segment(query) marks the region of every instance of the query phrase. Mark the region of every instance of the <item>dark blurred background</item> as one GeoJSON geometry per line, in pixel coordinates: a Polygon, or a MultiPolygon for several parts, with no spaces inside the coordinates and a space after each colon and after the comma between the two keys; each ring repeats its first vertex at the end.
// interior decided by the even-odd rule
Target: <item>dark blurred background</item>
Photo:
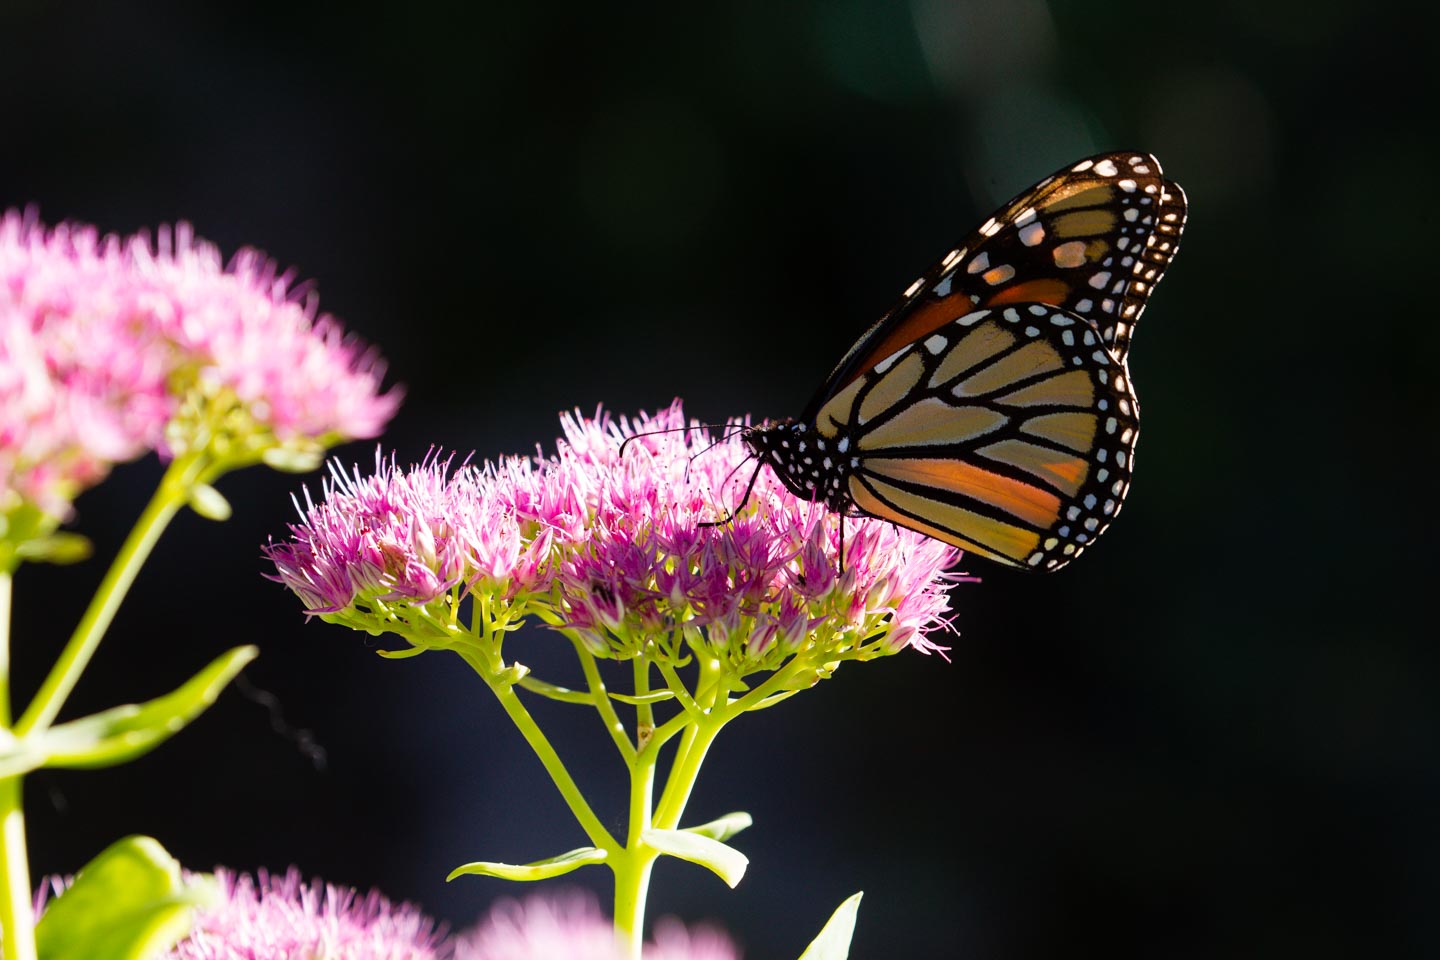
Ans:
{"type": "MultiPolygon", "coordinates": [[[[696,417],[796,414],[846,345],[924,268],[1012,194],[1066,162],[1107,147],[1154,151],[1192,200],[1184,250],[1151,304],[1131,358],[1147,421],[1128,509],[1100,548],[1059,576],[1037,578],[971,562],[985,582],[956,588],[952,662],[910,653],[858,668],[726,732],[700,781],[690,821],[747,808],[756,825],[736,839],[752,868],[733,893],[707,872],[672,860],[658,869],[651,912],[722,923],[754,960],[794,959],[841,898],[864,889],[854,958],[1440,956],[1436,651],[1416,602],[1434,570],[1435,318],[1432,174],[1437,136],[1422,104],[1434,72],[1418,24],[1382,3],[1293,0],[1154,3],[943,0],[638,5],[41,2],[0,1],[0,202],[123,232],[185,218],[227,251],[253,243],[317,283],[323,306],[382,349],[409,398],[383,443],[408,461],[435,444],[488,456],[551,444],[563,408],[655,409],[682,395],[696,417]]],[[[286,867],[409,900],[461,927],[514,888],[495,880],[442,878],[468,859],[533,860],[583,843],[530,752],[483,687],[452,657],[383,662],[367,638],[303,618],[296,600],[261,577],[260,544],[284,533],[301,479],[254,469],[222,481],[237,515],[221,525],[182,515],[144,571],[66,715],[160,695],[232,644],[258,642],[264,654],[206,716],[150,757],[110,771],[36,774],[27,784],[35,872],[68,872],[125,832],[153,833],[189,866],[286,867]]],[[[160,473],[154,460],[126,466],[78,504],[99,556],[79,568],[22,570],[16,609],[18,697],[33,690],[160,473]]],[[[612,748],[573,715],[540,707],[581,775],[623,812],[612,748]]],[[[557,640],[538,631],[519,640],[542,664],[557,640]]],[[[606,871],[570,875],[608,896],[606,871]]],[[[352,444],[341,456],[369,462],[373,444],[352,444]]]]}

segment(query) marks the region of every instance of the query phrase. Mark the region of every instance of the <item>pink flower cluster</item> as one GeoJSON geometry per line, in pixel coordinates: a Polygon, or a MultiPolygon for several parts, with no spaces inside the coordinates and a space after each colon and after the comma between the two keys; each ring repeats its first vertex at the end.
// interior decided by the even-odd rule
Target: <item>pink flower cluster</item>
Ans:
{"type": "MultiPolygon", "coordinates": [[[[280,877],[261,871],[257,879],[223,869],[216,870],[223,897],[216,906],[198,911],[192,933],[167,954],[167,960],[298,960],[302,958],[342,958],[346,960],[622,960],[613,928],[592,897],[579,891],[498,901],[481,923],[465,934],[447,938],[441,928],[410,904],[393,904],[374,890],[363,897],[350,888],[304,882],[295,867],[280,877]]],[[[644,947],[644,960],[738,960],[738,953],[726,934],[706,926],[689,928],[671,917],[657,923],[655,940],[644,947]]]]}
{"type": "MultiPolygon", "coordinates": [[[[537,895],[521,901],[503,898],[493,906],[487,919],[473,932],[457,941],[453,960],[622,960],[623,954],[617,947],[612,923],[604,917],[594,899],[574,891],[566,895],[548,897],[537,895]]],[[[689,928],[672,918],[662,919],[656,926],[654,940],[644,946],[644,960],[739,960],[738,950],[723,932],[704,926],[689,928]]]]}
{"type": "Polygon", "coordinates": [[[0,217],[0,515],[27,501],[53,517],[66,518],[74,495],[104,477],[110,466],[154,449],[168,456],[175,439],[165,431],[189,393],[220,396],[241,407],[252,425],[276,445],[300,439],[327,442],[378,435],[399,404],[398,391],[380,391],[383,368],[373,353],[345,337],[332,317],[317,314],[315,298],[298,299],[292,280],[254,250],[242,250],[226,267],[216,247],[194,237],[187,225],[161,230],[154,245],[144,233],[124,239],[75,224],[47,227],[29,215],[10,210],[0,217]]]}
{"type": "Polygon", "coordinates": [[[562,417],[564,437],[554,455],[475,466],[433,457],[408,470],[380,459],[370,477],[333,470],[320,504],[309,500],[289,539],[266,548],[279,580],[299,596],[309,613],[363,629],[396,631],[416,643],[455,628],[452,607],[470,593],[510,604],[512,619],[538,611],[556,625],[575,630],[597,654],[625,657],[695,641],[754,665],[777,662],[807,643],[857,643],[881,637],[890,652],[910,645],[924,651],[939,649],[925,635],[943,624],[958,550],[934,540],[874,519],[845,519],[841,560],[841,519],[819,504],[798,501],[764,470],[747,505],[738,502],[753,465],[736,429],[717,441],[704,429],[687,423],[678,403],[652,418],[562,417]]]}
{"type": "MultiPolygon", "coordinates": [[[[504,898],[496,902],[486,917],[468,932],[452,936],[412,904],[394,903],[374,890],[363,896],[352,888],[304,880],[295,866],[280,875],[261,870],[256,877],[222,868],[214,872],[220,895],[213,905],[196,910],[191,932],[164,955],[164,960],[406,960],[622,960],[613,926],[590,895],[577,891],[531,896],[522,901],[504,898]]],[[[644,960],[739,960],[739,953],[723,931],[704,925],[690,927],[669,916],[657,922],[653,941],[644,946],[644,960]]],[[[35,914],[42,915],[48,902],[67,891],[71,878],[51,877],[36,891],[35,914]]]]}
{"type": "Polygon", "coordinates": [[[303,882],[298,870],[292,868],[283,875],[271,875],[261,870],[257,879],[223,869],[215,871],[223,895],[218,905],[198,911],[191,934],[165,955],[172,960],[292,960],[303,957],[334,957],[349,960],[437,960],[450,955],[450,946],[434,923],[411,905],[395,905],[374,891],[362,897],[350,888],[303,882]]]}

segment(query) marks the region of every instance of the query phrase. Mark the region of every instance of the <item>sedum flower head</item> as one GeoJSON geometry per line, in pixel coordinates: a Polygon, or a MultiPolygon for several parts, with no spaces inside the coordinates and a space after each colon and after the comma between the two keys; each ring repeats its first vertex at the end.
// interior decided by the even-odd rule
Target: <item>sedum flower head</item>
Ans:
{"type": "Polygon", "coordinates": [[[33,217],[9,210],[0,217],[0,519],[26,507],[58,520],[67,519],[74,496],[106,475],[110,466],[153,449],[168,457],[201,452],[230,467],[261,459],[299,464],[338,440],[376,436],[397,408],[399,394],[379,389],[383,369],[372,352],[345,338],[333,318],[317,314],[314,297],[300,297],[289,276],[252,250],[243,250],[226,266],[214,246],[194,237],[188,225],[160,230],[153,245],[145,234],[122,239],[76,224],[48,228],[33,217]]]}
{"type": "Polygon", "coordinates": [[[159,444],[173,404],[166,387],[171,353],[144,319],[143,299],[117,268],[114,247],[105,248],[93,230],[60,226],[51,231],[12,212],[0,217],[0,513],[8,514],[26,503],[62,520],[69,514],[71,500],[81,491],[104,477],[113,463],[130,459],[159,444]]]}
{"type": "Polygon", "coordinates": [[[395,905],[374,891],[364,896],[349,888],[304,882],[295,867],[280,877],[261,871],[256,878],[222,869],[215,871],[223,894],[219,905],[197,911],[192,932],[165,956],[171,960],[412,960],[436,960],[449,955],[443,936],[432,921],[410,905],[395,905]]]}
{"type": "Polygon", "coordinates": [[[242,454],[291,445],[330,444],[342,439],[376,437],[392,417],[400,401],[399,391],[380,392],[383,367],[376,353],[345,335],[334,317],[318,313],[316,298],[295,285],[293,272],[282,272],[258,250],[241,249],[226,266],[216,246],[195,237],[188,224],[180,223],[173,230],[161,229],[153,246],[142,233],[123,243],[123,258],[136,280],[157,291],[152,316],[161,335],[176,347],[184,359],[174,376],[193,393],[191,408],[182,407],[180,424],[171,426],[170,443],[182,447],[205,438],[187,433],[184,416],[199,416],[206,433],[219,433],[242,454]]]}
{"type": "MultiPolygon", "coordinates": [[[[624,952],[616,946],[615,931],[592,897],[574,891],[558,896],[533,895],[522,901],[506,898],[497,902],[481,925],[455,942],[455,960],[623,960],[624,952]]],[[[704,927],[690,929],[671,917],[657,923],[655,940],[644,947],[644,960],[738,960],[739,954],[731,941],[720,931],[704,927]]]]}
{"type": "Polygon", "coordinates": [[[687,424],[678,403],[657,415],[618,420],[606,414],[562,417],[563,436],[554,455],[477,464],[433,457],[407,470],[380,458],[370,476],[334,468],[318,504],[308,498],[289,539],[266,548],[279,580],[297,594],[310,614],[375,633],[394,632],[419,648],[468,643],[479,631],[461,613],[470,599],[501,629],[528,614],[569,633],[598,655],[682,662],[697,650],[747,671],[771,668],[803,648],[879,655],[910,647],[929,652],[940,648],[928,637],[944,620],[957,549],[880,520],[845,518],[841,562],[841,519],[820,504],[799,501],[763,470],[747,504],[738,503],[753,465],[735,429],[717,441],[704,428],[687,424]]]}
{"type": "Polygon", "coordinates": [[[550,960],[555,957],[570,960],[620,960],[613,926],[602,913],[594,898],[576,891],[558,895],[533,895],[523,900],[503,898],[495,902],[485,920],[473,931],[457,939],[454,960],[550,960]]]}

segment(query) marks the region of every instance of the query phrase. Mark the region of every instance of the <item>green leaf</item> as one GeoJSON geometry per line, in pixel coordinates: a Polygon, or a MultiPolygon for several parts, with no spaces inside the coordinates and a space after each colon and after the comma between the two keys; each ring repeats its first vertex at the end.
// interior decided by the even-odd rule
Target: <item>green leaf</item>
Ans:
{"type": "Polygon", "coordinates": [[[321,465],[324,453],[324,447],[317,444],[313,446],[295,447],[269,447],[262,452],[261,459],[266,465],[281,472],[296,473],[304,473],[312,471],[321,465]]]}
{"type": "Polygon", "coordinates": [[[82,868],[70,888],[48,905],[35,930],[39,960],[152,960],[190,933],[193,909],[216,901],[214,884],[205,880],[186,884],[181,878],[179,864],[151,837],[133,836],[117,841],[82,868]]]}
{"type": "Polygon", "coordinates": [[[611,692],[607,693],[610,698],[628,705],[637,706],[653,704],[674,698],[675,694],[671,690],[657,690],[640,696],[611,692]]]}
{"type": "Polygon", "coordinates": [[[72,564],[88,559],[93,552],[93,545],[86,536],[70,532],[57,532],[25,541],[18,544],[15,551],[17,556],[26,561],[46,562],[58,565],[72,564]]]}
{"type": "Polygon", "coordinates": [[[201,483],[192,487],[189,493],[189,505],[196,513],[205,518],[216,521],[224,521],[229,519],[233,511],[228,501],[217,489],[207,484],[201,483]]]}
{"type": "Polygon", "coordinates": [[[809,945],[798,960],[847,960],[859,905],[863,894],[863,890],[847,898],[834,912],[821,932],[809,945]]]}
{"type": "Polygon", "coordinates": [[[466,874],[498,877],[503,879],[519,881],[531,881],[547,879],[565,874],[586,865],[602,863],[607,857],[605,851],[592,847],[582,847],[551,858],[524,865],[515,865],[493,862],[472,862],[456,868],[446,877],[447,881],[466,874]]]}
{"type": "Polygon", "coordinates": [[[724,842],[753,824],[753,818],[746,812],[736,810],[708,823],[692,827],[685,828],[685,832],[696,834],[718,841],[724,842]]]}
{"type": "Polygon", "coordinates": [[[399,660],[411,658],[426,652],[427,648],[416,646],[399,650],[376,649],[375,653],[383,658],[394,660],[399,660]]]}
{"type": "Polygon", "coordinates": [[[683,830],[669,830],[653,829],[642,832],[641,840],[663,853],[701,865],[715,872],[729,887],[734,888],[741,880],[748,865],[748,858],[732,847],[702,834],[683,830]]]}
{"type": "Polygon", "coordinates": [[[255,646],[236,647],[213,661],[178,689],[169,694],[139,705],[129,704],[52,727],[43,734],[34,748],[44,756],[43,766],[71,768],[104,767],[124,762],[144,754],[180,730],[214,702],[221,691],[239,671],[259,654],[255,646]]]}
{"type": "Polygon", "coordinates": [[[35,738],[18,739],[8,731],[0,730],[0,779],[20,775],[39,768],[43,764],[45,756],[38,748],[35,738]]]}
{"type": "Polygon", "coordinates": [[[578,704],[590,704],[594,702],[594,698],[588,691],[577,691],[540,680],[532,676],[525,676],[518,681],[518,686],[526,690],[559,702],[578,704]]]}

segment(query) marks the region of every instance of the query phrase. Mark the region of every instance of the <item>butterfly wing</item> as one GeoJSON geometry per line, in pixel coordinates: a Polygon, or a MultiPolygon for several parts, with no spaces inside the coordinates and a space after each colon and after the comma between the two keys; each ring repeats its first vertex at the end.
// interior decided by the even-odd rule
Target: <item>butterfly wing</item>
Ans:
{"type": "Polygon", "coordinates": [[[1124,365],[1135,323],[1177,249],[1186,216],[1186,198],[1179,186],[1164,179],[1159,162],[1147,153],[1121,152],[1097,155],[1065,168],[1020,194],[908,288],[903,298],[850,349],[812,402],[804,419],[812,419],[826,402],[893,353],[975,310],[1024,303],[1039,303],[1059,307],[1094,324],[1115,359],[1124,365]]]}
{"type": "Polygon", "coordinates": [[[845,438],[852,458],[847,493],[857,509],[1012,566],[1054,571],[1080,555],[1118,513],[1129,486],[1138,426],[1137,408],[1125,366],[1103,345],[1101,329],[1091,320],[1047,303],[1021,303],[973,312],[953,320],[853,378],[820,408],[814,427],[826,440],[845,438]]]}

